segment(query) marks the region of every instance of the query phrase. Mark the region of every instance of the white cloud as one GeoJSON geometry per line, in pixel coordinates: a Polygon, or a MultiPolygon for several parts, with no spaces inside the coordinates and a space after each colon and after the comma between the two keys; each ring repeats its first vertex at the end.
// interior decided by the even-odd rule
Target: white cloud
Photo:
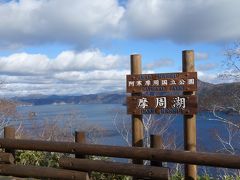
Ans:
{"type": "Polygon", "coordinates": [[[217,73],[212,73],[200,71],[198,71],[198,78],[203,81],[206,82],[212,83],[215,84],[222,83],[225,81],[221,81],[223,80],[219,78],[217,73]]]}
{"type": "Polygon", "coordinates": [[[95,50],[89,51],[90,50],[86,50],[79,53],[78,53],[71,51],[67,51],[63,52],[56,57],[53,61],[51,65],[52,69],[61,70],[90,70],[97,69],[102,70],[106,69],[119,68],[126,68],[127,62],[127,58],[116,55],[106,55],[102,54],[99,50],[95,50]]]}
{"type": "Polygon", "coordinates": [[[204,64],[201,64],[197,65],[197,70],[202,71],[206,71],[213,70],[219,66],[219,64],[215,63],[208,63],[204,64]]]}
{"type": "Polygon", "coordinates": [[[81,52],[67,51],[62,52],[55,58],[51,59],[45,55],[41,54],[29,54],[25,53],[15,54],[5,57],[0,57],[0,65],[1,79],[5,81],[6,85],[4,89],[0,93],[0,94],[11,95],[40,94],[38,93],[49,94],[82,94],[97,93],[103,91],[112,91],[122,89],[124,91],[126,74],[130,74],[129,59],[128,57],[118,55],[104,54],[101,51],[97,50],[86,50],[81,52]]]}
{"type": "Polygon", "coordinates": [[[46,55],[36,54],[18,53],[20,54],[14,54],[7,57],[0,57],[0,71],[4,73],[8,73],[11,74],[11,73],[20,75],[29,74],[40,74],[45,73],[49,66],[49,62],[50,63],[48,58],[46,55]]]}
{"type": "Polygon", "coordinates": [[[208,56],[209,57],[208,53],[202,52],[195,52],[194,55],[195,55],[195,59],[198,60],[208,60],[208,56]]]}
{"type": "Polygon", "coordinates": [[[14,54],[7,57],[0,57],[0,71],[7,74],[24,75],[32,75],[49,74],[57,72],[68,71],[85,71],[96,70],[119,69],[126,69],[129,65],[127,57],[116,55],[106,55],[99,51],[100,50],[94,49],[96,50],[86,50],[81,52],[69,51],[64,51],[59,54],[56,58],[50,59],[46,55],[40,54],[30,54],[24,53],[14,54]]]}
{"type": "Polygon", "coordinates": [[[60,42],[73,44],[76,46],[83,47],[89,43],[95,37],[101,37],[110,38],[118,36],[120,28],[118,26],[120,20],[124,12],[124,8],[118,5],[117,0],[80,0],[49,0],[20,0],[19,2],[15,1],[12,1],[8,3],[0,3],[0,15],[1,19],[0,28],[0,46],[17,47],[24,45],[28,45],[45,43],[60,42]]]}
{"type": "MultiPolygon", "coordinates": [[[[0,72],[1,74],[0,79],[5,81],[5,87],[0,90],[0,95],[18,95],[41,94],[86,94],[120,90],[125,91],[125,82],[126,74],[130,74],[129,57],[111,54],[105,54],[96,48],[95,50],[86,50],[81,52],[69,51],[64,51],[62,52],[54,58],[50,58],[46,55],[42,54],[33,54],[23,53],[13,54],[9,56],[0,57],[0,72]]],[[[198,68],[198,74],[200,79],[204,81],[215,83],[221,82],[217,75],[217,74],[206,72],[207,67],[212,67],[212,64],[206,64],[206,67],[198,68]]],[[[172,60],[165,59],[164,61],[157,61],[148,66],[160,67],[163,65],[169,65],[173,63],[172,60]]],[[[156,73],[147,69],[143,73],[145,74],[156,73]]]]}
{"type": "Polygon", "coordinates": [[[235,40],[240,38],[240,25],[239,23],[240,13],[239,9],[240,5],[240,1],[236,0],[207,0],[209,1],[197,0],[191,1],[191,3],[187,0],[173,0],[169,1],[163,0],[129,0],[124,7],[119,5],[118,0],[70,0],[22,0],[18,1],[11,1],[7,3],[0,3],[0,15],[1,19],[0,26],[0,48],[16,48],[28,45],[36,45],[48,43],[61,43],[70,45],[74,47],[81,48],[89,47],[95,41],[118,38],[135,38],[149,40],[168,40],[179,43],[215,42],[230,41],[235,40]]]}
{"type": "Polygon", "coordinates": [[[159,60],[149,63],[144,66],[146,69],[154,69],[158,68],[169,67],[174,66],[174,61],[171,59],[162,59],[160,60],[159,60]]]}
{"type": "Polygon", "coordinates": [[[98,71],[80,72],[76,71],[57,73],[53,77],[59,80],[68,81],[73,81],[77,82],[84,81],[88,83],[94,82],[97,81],[102,81],[99,83],[101,83],[106,80],[119,81],[123,81],[127,73],[128,75],[129,73],[129,69],[128,71],[126,70],[121,71],[119,70],[100,70],[102,71],[96,70],[98,71]]]}
{"type": "Polygon", "coordinates": [[[127,6],[125,17],[127,26],[130,36],[135,36],[136,38],[147,39],[160,39],[171,40],[175,42],[182,43],[209,42],[214,42],[235,40],[240,38],[240,25],[239,23],[240,13],[239,9],[240,5],[240,1],[232,0],[210,0],[206,1],[202,0],[195,0],[190,2],[187,0],[173,0],[169,1],[163,0],[143,0],[139,2],[139,0],[130,0],[127,6]]]}

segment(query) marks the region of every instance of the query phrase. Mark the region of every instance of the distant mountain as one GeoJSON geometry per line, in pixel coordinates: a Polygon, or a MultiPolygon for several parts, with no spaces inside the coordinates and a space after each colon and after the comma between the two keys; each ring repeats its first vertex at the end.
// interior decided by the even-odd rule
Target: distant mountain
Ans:
{"type": "Polygon", "coordinates": [[[21,97],[16,97],[12,99],[15,101],[17,101],[29,104],[37,105],[56,104],[71,104],[90,103],[99,103],[110,104],[108,103],[120,104],[124,103],[125,99],[125,94],[107,94],[103,93],[101,94],[95,94],[76,96],[71,96],[59,95],[41,96],[37,96],[31,97],[33,96],[21,97]]]}
{"type": "Polygon", "coordinates": [[[204,86],[201,86],[201,82],[200,84],[198,94],[198,101],[200,109],[211,110],[212,110],[214,106],[231,107],[233,107],[239,109],[240,103],[240,83],[238,82],[234,83],[213,84],[209,84],[203,83],[204,86]]]}
{"type": "MultiPolygon", "coordinates": [[[[240,101],[240,94],[240,83],[234,83],[214,84],[208,83],[198,80],[198,92],[196,93],[198,96],[199,110],[212,110],[215,105],[227,107],[237,107],[240,101]]],[[[44,95],[33,95],[25,97],[16,97],[12,100],[23,102],[28,104],[29,103],[34,105],[57,104],[71,104],[92,103],[96,103],[113,104],[111,103],[120,104],[125,104],[126,98],[126,92],[113,92],[111,93],[105,93],[85,95],[75,96],[53,95],[48,96],[44,95]]]]}
{"type": "Polygon", "coordinates": [[[197,84],[198,82],[198,91],[202,91],[203,89],[208,88],[206,89],[214,87],[215,85],[210,83],[204,82],[200,80],[198,80],[197,84]]]}

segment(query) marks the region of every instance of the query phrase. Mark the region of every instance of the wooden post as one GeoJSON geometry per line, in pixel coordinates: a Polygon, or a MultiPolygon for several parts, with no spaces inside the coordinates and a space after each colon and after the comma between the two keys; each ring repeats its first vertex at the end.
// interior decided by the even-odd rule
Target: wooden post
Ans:
{"type": "MultiPolygon", "coordinates": [[[[184,115],[184,148],[186,151],[190,151],[195,152],[196,150],[196,114],[194,115],[184,115]]],[[[185,72],[193,72],[195,71],[194,60],[194,51],[192,50],[186,50],[182,52],[182,71],[185,72]]],[[[194,180],[198,179],[197,178],[197,167],[196,165],[192,165],[186,164],[185,167],[185,179],[194,180]]],[[[184,92],[184,95],[195,95],[195,92],[184,92]]]]}
{"type": "MultiPolygon", "coordinates": [[[[163,148],[163,144],[162,137],[159,135],[151,135],[150,138],[150,147],[153,148],[157,148],[161,149],[163,148]]],[[[151,166],[157,166],[162,167],[162,162],[160,161],[153,161],[155,160],[151,161],[151,166]]]]}
{"type": "MultiPolygon", "coordinates": [[[[85,144],[86,143],[85,132],[81,132],[75,131],[75,141],[76,143],[80,143],[85,144]]],[[[87,157],[78,153],[76,153],[75,156],[75,158],[83,158],[83,159],[87,157]]],[[[90,178],[89,179],[89,174],[87,173],[85,173],[85,175],[83,179],[84,180],[89,180],[90,178]]]]}
{"type": "MultiPolygon", "coordinates": [[[[6,126],[8,127],[4,127],[4,138],[7,139],[15,139],[15,128],[12,126],[6,126]]],[[[5,149],[5,152],[10,153],[14,156],[12,157],[15,157],[15,150],[11,149],[5,149]]]]}
{"type": "MultiPolygon", "coordinates": [[[[84,132],[80,132],[76,131],[75,134],[75,141],[76,143],[80,143],[85,144],[86,143],[85,134],[84,132]]],[[[85,158],[85,156],[77,153],[75,154],[75,158],[85,158]]]]}
{"type": "MultiPolygon", "coordinates": [[[[132,115],[132,146],[137,147],[143,147],[144,129],[142,119],[142,115],[132,115]]],[[[140,74],[142,74],[141,59],[141,55],[139,54],[133,54],[135,55],[131,55],[131,75],[140,74]]],[[[143,161],[141,160],[137,160],[133,159],[133,163],[136,164],[143,164],[143,161]]],[[[141,93],[132,93],[132,96],[141,96],[141,93]]]]}

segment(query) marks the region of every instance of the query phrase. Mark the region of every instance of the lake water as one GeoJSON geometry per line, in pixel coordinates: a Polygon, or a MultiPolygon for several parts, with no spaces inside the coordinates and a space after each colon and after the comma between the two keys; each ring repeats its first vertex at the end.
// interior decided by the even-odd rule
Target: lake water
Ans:
{"type": "MultiPolygon", "coordinates": [[[[126,114],[126,107],[119,104],[79,104],[77,105],[66,104],[62,105],[52,105],[30,106],[24,106],[18,107],[18,111],[22,116],[22,122],[26,128],[30,127],[34,124],[37,126],[41,126],[46,122],[50,123],[52,122],[56,122],[62,126],[66,126],[66,124],[72,123],[72,131],[79,129],[84,131],[84,126],[88,126],[92,125],[97,126],[104,128],[107,132],[103,138],[98,142],[102,144],[119,145],[127,145],[126,143],[116,130],[114,123],[114,117],[118,125],[119,124],[122,125],[122,119],[125,119],[126,124],[131,125],[131,116],[126,114]],[[34,117],[30,117],[31,112],[35,112],[34,117]]],[[[217,121],[212,121],[209,119],[216,119],[211,112],[201,112],[197,114],[197,142],[199,150],[210,151],[214,151],[221,148],[223,146],[216,139],[214,132],[218,131],[223,137],[227,135],[226,125],[217,121]]],[[[183,119],[181,115],[176,115],[167,130],[164,134],[172,135],[176,136],[176,145],[180,148],[183,144],[183,119]]],[[[166,122],[169,120],[159,117],[160,121],[166,122]]],[[[239,118],[237,115],[230,117],[235,119],[239,118]]],[[[227,118],[227,115],[222,113],[220,115],[227,118]]]]}
{"type": "MultiPolygon", "coordinates": [[[[65,104],[63,105],[52,105],[30,106],[24,106],[18,107],[18,111],[20,114],[21,121],[17,120],[18,121],[11,122],[17,126],[21,122],[27,131],[28,128],[34,135],[37,128],[31,131],[31,126],[39,127],[39,129],[46,124],[56,123],[62,127],[71,126],[72,133],[76,130],[84,131],[90,126],[101,127],[107,131],[104,135],[97,139],[99,144],[116,145],[127,146],[127,144],[116,130],[114,123],[114,118],[118,124],[122,125],[123,119],[130,128],[131,124],[131,116],[126,114],[126,106],[119,104],[79,104],[77,105],[65,104]],[[30,116],[32,112],[34,112],[34,116],[30,116]]],[[[232,141],[238,152],[239,149],[239,134],[234,131],[227,131],[225,124],[210,119],[216,119],[211,112],[199,112],[197,115],[197,147],[198,151],[215,152],[222,149],[223,145],[217,140],[214,132],[218,132],[225,141],[230,133],[234,134],[232,141]]],[[[172,119],[168,119],[168,116],[156,116],[157,122],[168,122],[172,120],[166,131],[163,136],[168,138],[172,136],[176,137],[175,141],[178,149],[183,149],[183,119],[182,115],[174,115],[172,119]]],[[[221,169],[209,168],[206,170],[214,176],[225,173],[221,169]]],[[[239,115],[229,115],[222,113],[218,113],[221,117],[235,120],[239,120],[239,115]]],[[[199,166],[199,172],[200,174],[204,173],[206,169],[199,166]]],[[[125,162],[125,159],[116,159],[114,160],[125,162]]],[[[157,129],[159,125],[152,126],[157,129]]],[[[231,148],[226,144],[225,144],[226,148],[231,148]]]]}

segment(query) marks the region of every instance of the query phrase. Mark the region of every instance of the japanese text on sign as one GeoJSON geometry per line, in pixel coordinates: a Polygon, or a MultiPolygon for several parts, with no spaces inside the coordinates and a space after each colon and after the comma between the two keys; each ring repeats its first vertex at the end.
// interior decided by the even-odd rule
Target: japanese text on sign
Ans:
{"type": "Polygon", "coordinates": [[[190,115],[196,113],[197,111],[197,100],[196,96],[165,96],[157,97],[151,96],[147,96],[145,97],[128,97],[127,102],[128,100],[128,114],[134,114],[138,115],[143,114],[151,114],[155,113],[159,114],[170,113],[181,113],[190,115]]]}
{"type": "Polygon", "coordinates": [[[131,75],[127,75],[127,92],[129,93],[136,92],[153,91],[151,92],[162,91],[196,91],[197,89],[197,73],[195,72],[186,72],[182,73],[175,73],[155,74],[149,74],[131,75]]]}

